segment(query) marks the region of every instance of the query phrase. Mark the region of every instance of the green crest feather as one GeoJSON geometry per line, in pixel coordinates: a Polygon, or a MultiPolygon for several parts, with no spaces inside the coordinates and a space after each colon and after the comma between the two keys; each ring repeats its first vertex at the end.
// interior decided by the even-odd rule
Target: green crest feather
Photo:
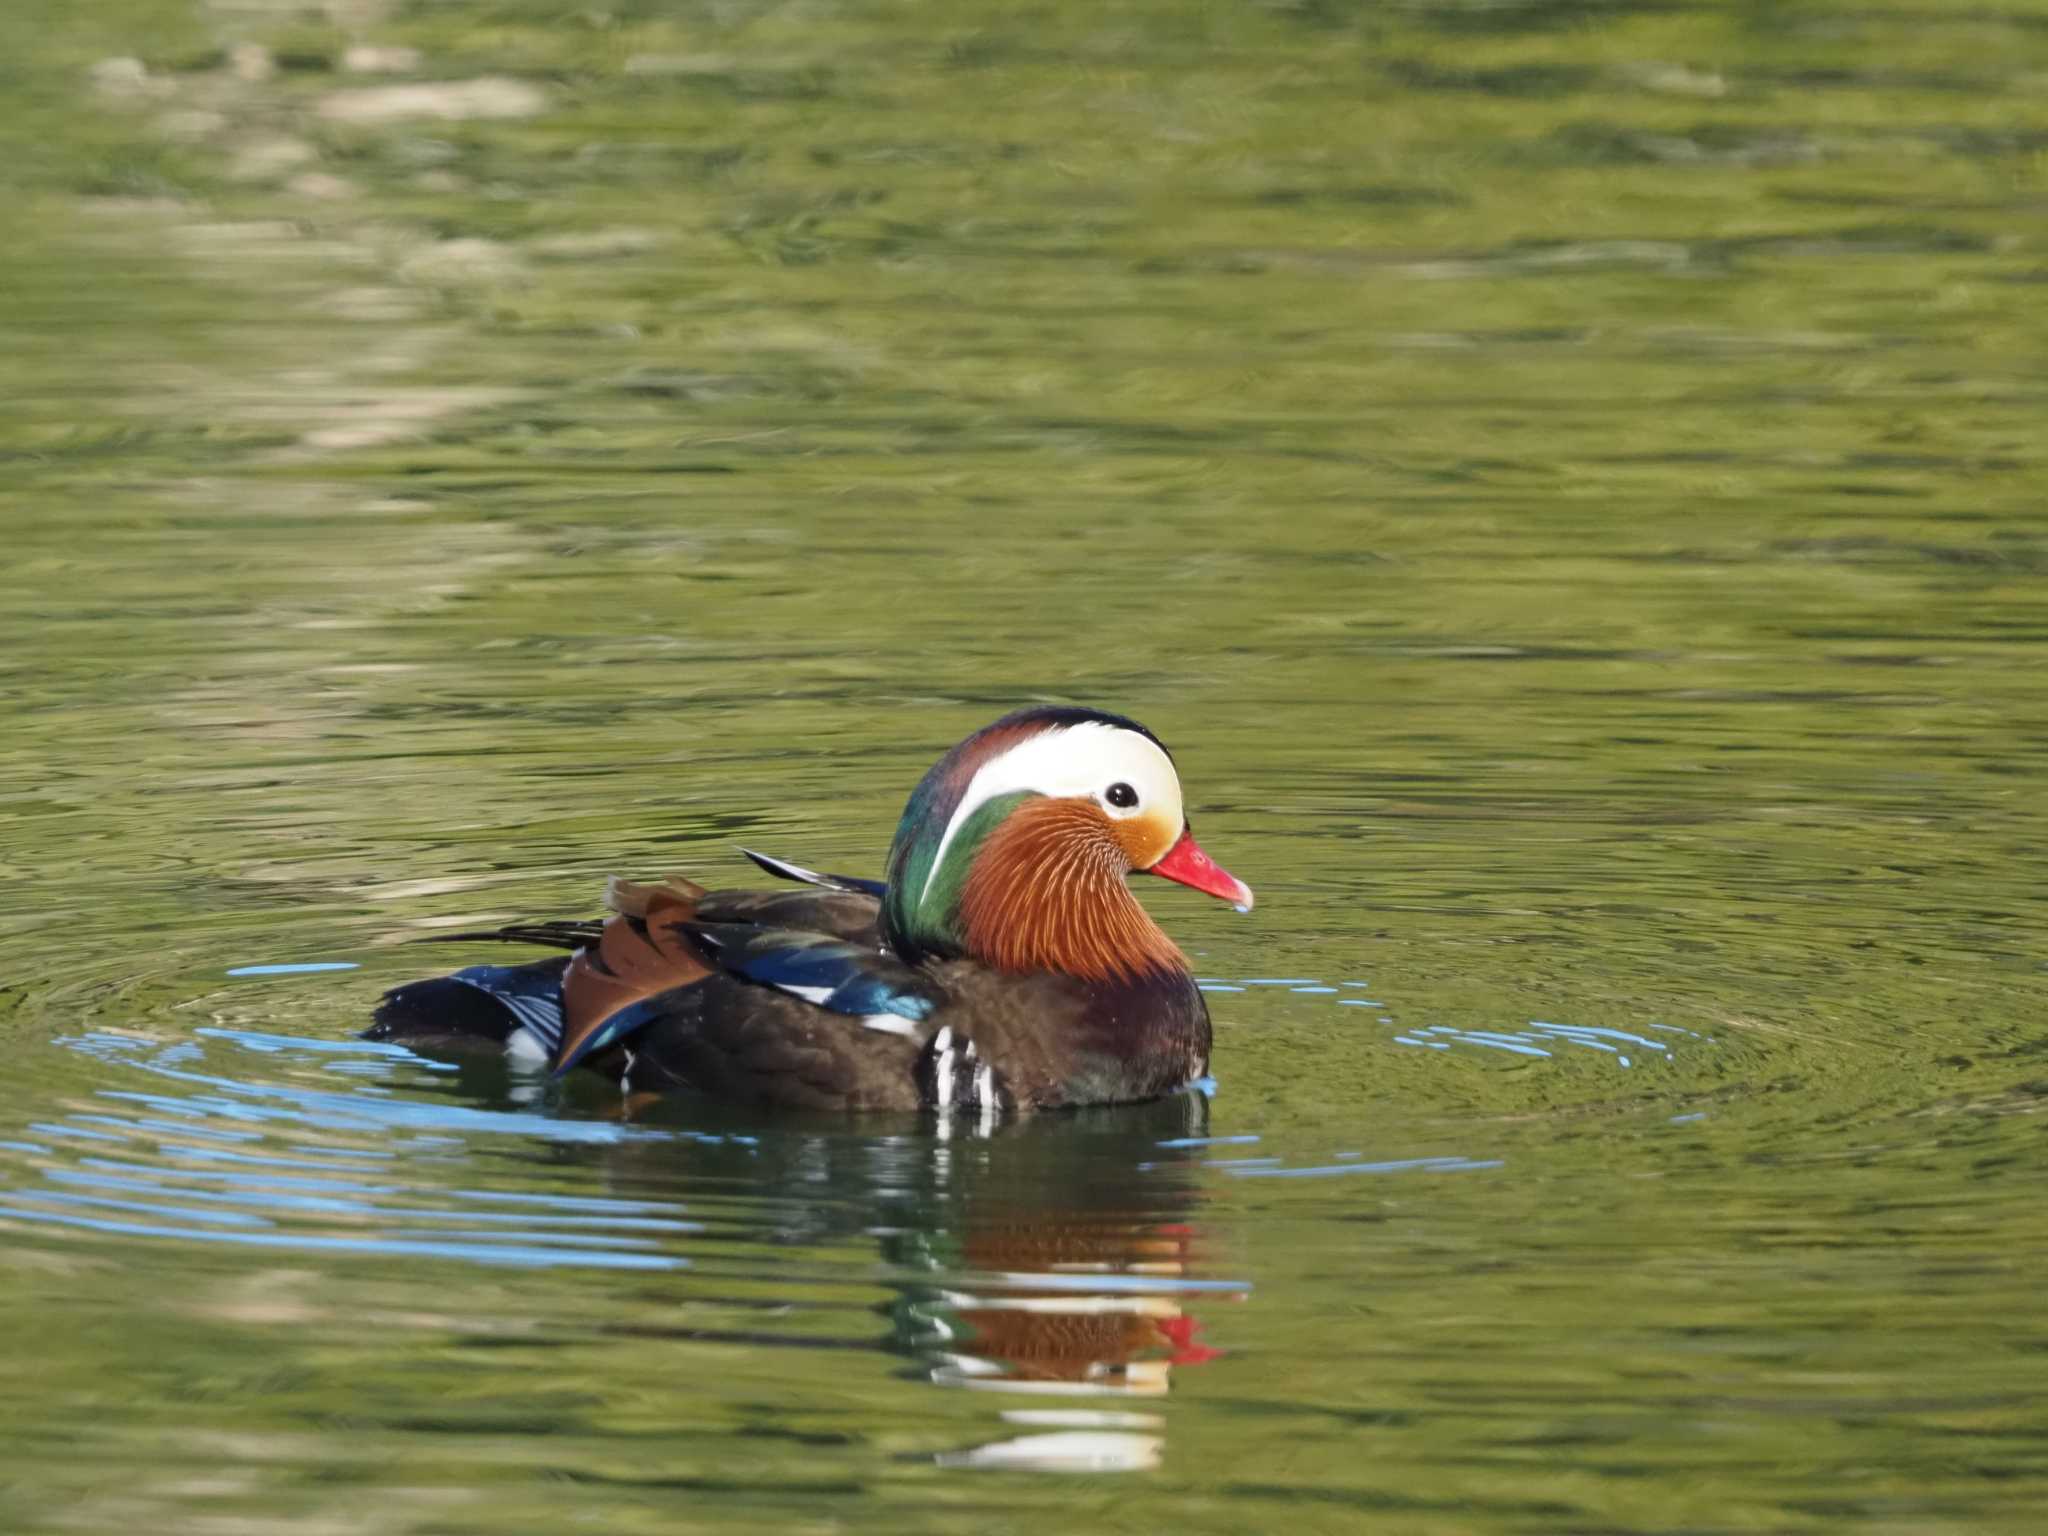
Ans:
{"type": "Polygon", "coordinates": [[[959,925],[959,911],[971,867],[986,839],[1015,808],[1034,795],[1026,790],[994,797],[978,807],[954,835],[942,862],[933,870],[946,824],[931,817],[912,818],[918,808],[915,798],[907,811],[890,854],[888,890],[884,905],[884,928],[894,948],[906,958],[961,955],[965,948],[959,925]]]}

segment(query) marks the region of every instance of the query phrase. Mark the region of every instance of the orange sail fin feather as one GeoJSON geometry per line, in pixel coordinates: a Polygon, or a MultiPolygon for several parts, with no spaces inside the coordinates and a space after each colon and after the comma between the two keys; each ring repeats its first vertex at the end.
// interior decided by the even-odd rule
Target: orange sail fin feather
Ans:
{"type": "Polygon", "coordinates": [[[670,875],[656,882],[640,883],[613,876],[607,882],[605,905],[609,910],[621,916],[647,918],[650,910],[658,901],[667,898],[694,904],[707,894],[703,887],[680,876],[670,875]]]}
{"type": "Polygon", "coordinates": [[[555,1062],[572,1059],[586,1040],[625,1007],[709,976],[712,970],[688,938],[684,925],[695,918],[701,887],[693,898],[670,886],[630,886],[618,881],[612,889],[616,899],[623,885],[639,913],[619,916],[606,923],[597,944],[578,950],[568,963],[563,976],[564,1027],[555,1062]]]}

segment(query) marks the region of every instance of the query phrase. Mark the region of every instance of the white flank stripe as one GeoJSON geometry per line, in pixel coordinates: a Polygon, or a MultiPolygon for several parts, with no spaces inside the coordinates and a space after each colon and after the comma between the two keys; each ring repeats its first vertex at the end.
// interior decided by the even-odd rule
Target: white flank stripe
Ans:
{"type": "Polygon", "coordinates": [[[996,1102],[992,1066],[983,1065],[975,1075],[973,1087],[973,1101],[988,1109],[995,1108],[996,1102]]]}
{"type": "Polygon", "coordinates": [[[892,1013],[878,1013],[861,1017],[863,1027],[876,1031],[914,1038],[919,1034],[919,1027],[915,1022],[892,1013]]]}
{"type": "Polygon", "coordinates": [[[953,1073],[953,1031],[949,1026],[941,1030],[935,1039],[934,1093],[937,1107],[943,1110],[950,1108],[954,1092],[953,1073]]]}

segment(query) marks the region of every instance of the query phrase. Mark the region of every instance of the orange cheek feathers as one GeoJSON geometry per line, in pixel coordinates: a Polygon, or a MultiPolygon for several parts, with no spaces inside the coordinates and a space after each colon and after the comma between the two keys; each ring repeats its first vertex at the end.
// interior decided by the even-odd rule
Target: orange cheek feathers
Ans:
{"type": "Polygon", "coordinates": [[[1117,823],[1088,800],[1044,798],[1022,806],[991,834],[974,862],[961,899],[963,933],[970,955],[1005,971],[1054,971],[1092,979],[1186,966],[1179,952],[1145,913],[1124,882],[1125,871],[1138,865],[1133,845],[1146,857],[1155,857],[1156,829],[1146,835],[1141,817],[1117,823]]]}

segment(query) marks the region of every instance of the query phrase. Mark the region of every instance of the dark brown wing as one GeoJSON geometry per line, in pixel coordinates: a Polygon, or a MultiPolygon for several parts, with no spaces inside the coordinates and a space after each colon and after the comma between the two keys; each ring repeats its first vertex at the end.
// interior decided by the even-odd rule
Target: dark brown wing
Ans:
{"type": "Polygon", "coordinates": [[[825,933],[854,942],[879,945],[879,901],[863,894],[813,889],[786,892],[733,890],[708,893],[686,882],[672,881],[659,886],[636,886],[614,881],[610,897],[622,914],[604,924],[596,942],[581,948],[568,965],[563,978],[564,1029],[554,1058],[557,1064],[573,1060],[585,1041],[625,1008],[678,989],[694,989],[717,971],[718,963],[688,931],[693,923],[739,924],[767,929],[794,929],[825,933]]]}
{"type": "Polygon", "coordinates": [[[556,1066],[571,1058],[584,1041],[621,1010],[658,994],[692,985],[711,975],[712,965],[687,935],[686,925],[696,917],[696,901],[684,895],[662,893],[647,901],[641,915],[619,915],[604,924],[596,943],[579,948],[566,967],[562,980],[563,1030],[553,1058],[556,1066]]]}
{"type": "Polygon", "coordinates": [[[865,1023],[860,1017],[831,1012],[784,993],[721,973],[653,999],[645,1008],[652,1016],[630,1036],[633,1086],[663,1088],[686,1086],[738,1103],[782,1107],[824,1109],[915,1110],[920,1103],[915,1069],[924,1044],[920,1038],[865,1023]]]}
{"type": "Polygon", "coordinates": [[[734,923],[820,933],[879,949],[883,947],[880,931],[880,900],[867,894],[814,888],[794,890],[730,890],[707,893],[698,904],[698,921],[717,924],[734,923]]]}

